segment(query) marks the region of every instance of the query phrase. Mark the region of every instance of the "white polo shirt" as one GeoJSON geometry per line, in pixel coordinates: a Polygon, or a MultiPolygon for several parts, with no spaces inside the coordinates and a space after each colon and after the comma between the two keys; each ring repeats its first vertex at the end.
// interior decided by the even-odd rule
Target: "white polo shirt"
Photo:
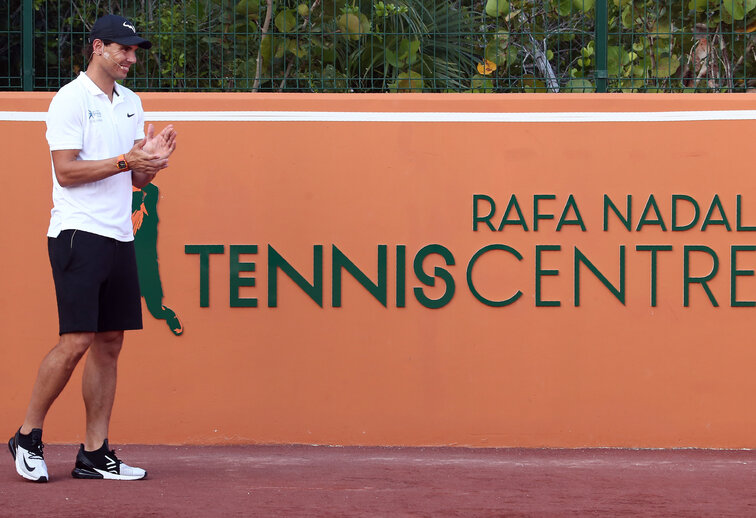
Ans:
{"type": "MultiPolygon", "coordinates": [[[[80,150],[78,160],[97,160],[116,157],[129,151],[136,140],[144,138],[144,114],[139,97],[126,87],[116,84],[112,102],[85,73],[81,72],[77,78],[60,89],[51,102],[46,119],[47,128],[46,137],[51,151],[76,149],[80,150]]],[[[98,181],[64,188],[58,183],[53,166],[53,207],[47,236],[57,237],[61,230],[77,229],[124,241],[134,240],[131,218],[132,188],[131,171],[126,171],[98,181]]]]}

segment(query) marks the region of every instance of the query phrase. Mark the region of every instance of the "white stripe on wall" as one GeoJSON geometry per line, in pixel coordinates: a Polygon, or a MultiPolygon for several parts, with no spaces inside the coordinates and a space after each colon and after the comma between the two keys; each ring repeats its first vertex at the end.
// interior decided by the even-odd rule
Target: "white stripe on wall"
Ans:
{"type": "MultiPolygon", "coordinates": [[[[348,112],[326,111],[181,111],[145,112],[145,119],[152,122],[163,121],[177,122],[182,121],[213,122],[233,121],[238,122],[447,122],[534,123],[619,122],[680,122],[705,121],[756,120],[756,110],[718,110],[716,111],[670,111],[648,112],[525,112],[521,113],[431,112],[348,112]]],[[[25,121],[36,122],[45,120],[45,112],[0,111],[0,121],[25,121]]]]}

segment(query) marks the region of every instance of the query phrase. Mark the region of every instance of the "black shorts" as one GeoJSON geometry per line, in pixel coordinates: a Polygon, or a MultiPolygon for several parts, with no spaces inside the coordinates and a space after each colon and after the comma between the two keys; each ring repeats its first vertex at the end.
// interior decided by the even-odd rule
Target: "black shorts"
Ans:
{"type": "Polygon", "coordinates": [[[60,334],[72,332],[99,332],[142,328],[141,299],[134,246],[133,242],[121,242],[114,239],[79,230],[64,230],[55,238],[48,238],[48,251],[54,279],[58,309],[60,334]]]}

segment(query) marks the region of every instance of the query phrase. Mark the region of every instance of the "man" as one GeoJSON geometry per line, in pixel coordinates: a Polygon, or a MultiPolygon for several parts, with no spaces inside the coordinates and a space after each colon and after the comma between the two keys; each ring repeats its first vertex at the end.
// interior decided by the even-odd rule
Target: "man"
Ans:
{"type": "Polygon", "coordinates": [[[144,116],[140,99],[130,90],[118,84],[136,62],[136,49],[152,47],[150,42],[138,36],[133,24],[121,16],[107,15],[97,20],[90,33],[91,55],[87,70],[61,89],[52,100],[47,117],[47,138],[51,152],[54,202],[48,234],[48,248],[58,304],[60,340],[41,363],[23,425],[9,442],[17,472],[27,480],[46,482],[49,477],[43,456],[42,427],[48,410],[67,383],[77,363],[88,350],[82,381],[82,390],[86,411],[86,442],[80,446],[72,474],[74,478],[129,480],[144,479],[147,471],[122,463],[110,449],[107,438],[116,385],[117,362],[125,330],[142,328],[141,303],[135,258],[131,217],[132,185],[139,188],[148,184],[160,170],[168,166],[168,156],[175,150],[176,134],[171,125],[155,136],[152,125],[144,132],[144,116]]]}

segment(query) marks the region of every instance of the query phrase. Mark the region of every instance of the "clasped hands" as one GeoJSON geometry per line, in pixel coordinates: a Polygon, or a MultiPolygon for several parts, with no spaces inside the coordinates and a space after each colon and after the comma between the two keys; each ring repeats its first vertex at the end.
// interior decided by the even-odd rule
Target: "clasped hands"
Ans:
{"type": "Polygon", "coordinates": [[[124,156],[130,169],[134,172],[151,175],[155,175],[161,170],[168,167],[168,157],[172,154],[176,147],[176,133],[172,124],[167,126],[157,135],[154,134],[154,126],[149,124],[144,138],[135,144],[131,150],[124,156]]]}

